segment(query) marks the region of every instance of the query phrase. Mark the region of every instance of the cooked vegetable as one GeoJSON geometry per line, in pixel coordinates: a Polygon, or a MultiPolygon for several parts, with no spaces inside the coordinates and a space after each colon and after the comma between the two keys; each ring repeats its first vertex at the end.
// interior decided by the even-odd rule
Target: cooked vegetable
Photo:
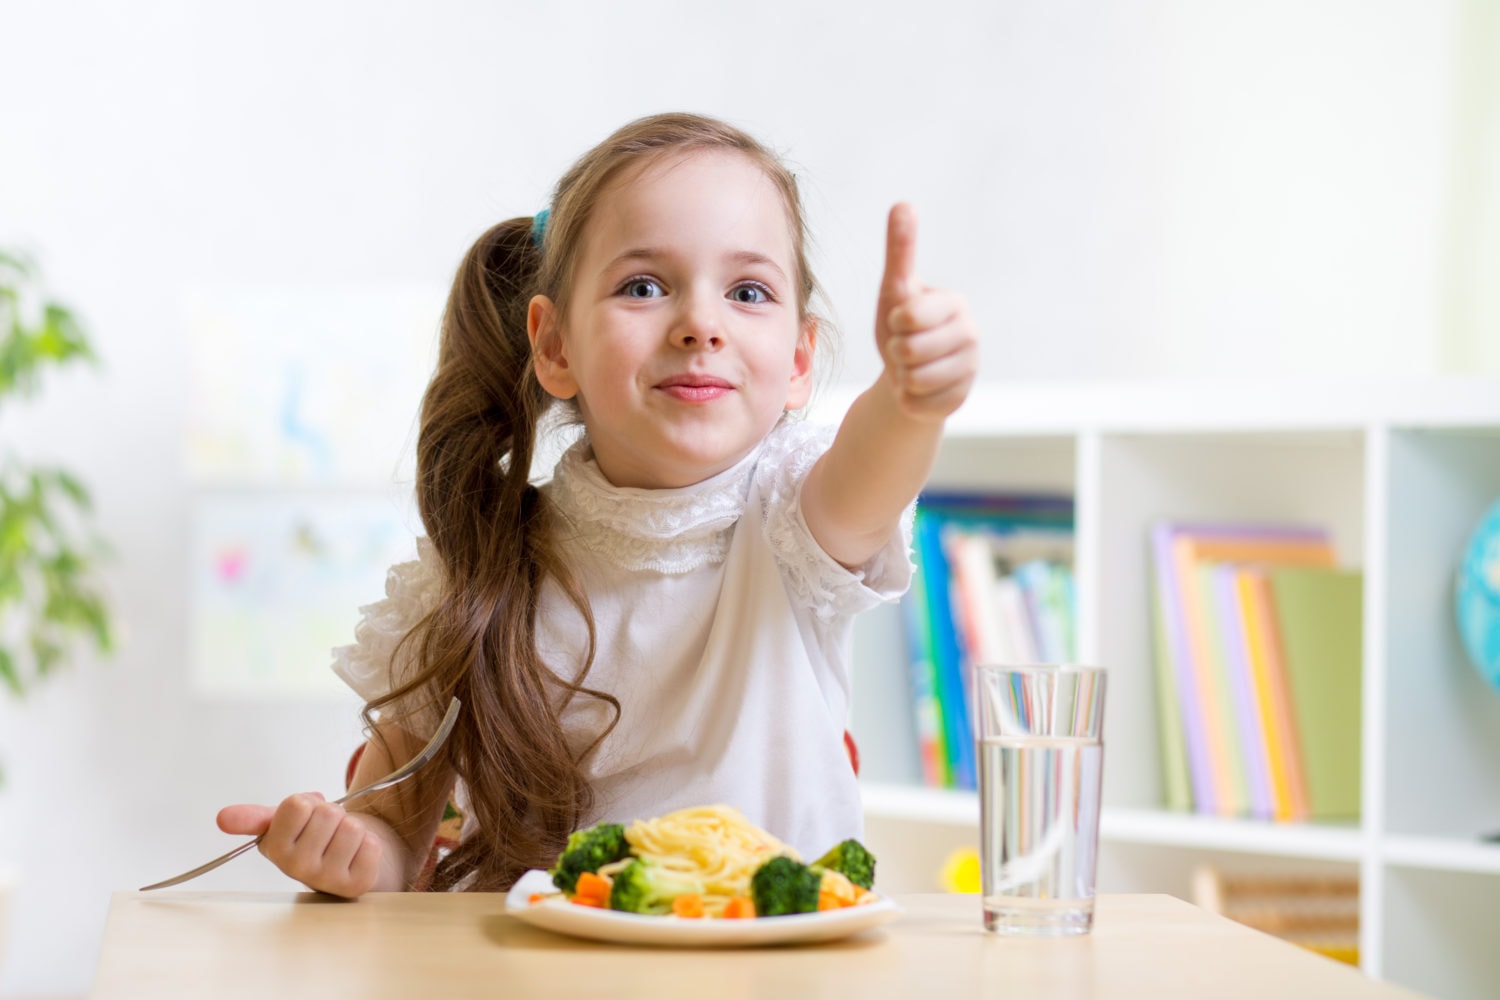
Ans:
{"type": "Polygon", "coordinates": [[[750,897],[742,896],[737,896],[730,898],[724,907],[723,918],[730,919],[755,918],[756,914],[753,902],[750,897]]]}
{"type": "Polygon", "coordinates": [[[822,857],[812,863],[813,867],[828,869],[839,872],[857,886],[866,889],[872,889],[875,875],[875,857],[856,839],[847,839],[831,849],[822,857]]]}
{"type": "Polygon", "coordinates": [[[573,902],[607,909],[612,889],[611,880],[591,872],[582,872],[579,876],[573,902]]]}
{"type": "Polygon", "coordinates": [[[850,838],[834,846],[815,862],[803,863],[793,848],[746,820],[736,809],[722,805],[690,808],[630,824],[602,823],[574,832],[548,875],[566,899],[576,904],[634,914],[673,915],[686,919],[719,918],[742,919],[842,909],[878,898],[870,891],[875,875],[875,857],[858,841],[850,838]]]}
{"type": "Polygon", "coordinates": [[[673,902],[677,897],[691,893],[701,895],[702,887],[696,879],[636,859],[614,874],[608,908],[625,912],[660,915],[671,911],[673,902]]]}
{"type": "Polygon", "coordinates": [[[674,915],[684,918],[701,918],[705,916],[703,897],[697,893],[686,893],[677,897],[672,901],[671,910],[674,915]]]}
{"type": "Polygon", "coordinates": [[[784,855],[778,855],[768,860],[757,869],[751,879],[751,894],[757,915],[764,917],[813,912],[817,911],[822,877],[820,871],[784,855]]]}
{"type": "Polygon", "coordinates": [[[601,823],[570,835],[564,850],[554,867],[549,872],[555,886],[571,896],[575,893],[579,878],[584,872],[597,873],[602,866],[629,856],[630,848],[625,838],[623,825],[615,823],[601,823]]]}

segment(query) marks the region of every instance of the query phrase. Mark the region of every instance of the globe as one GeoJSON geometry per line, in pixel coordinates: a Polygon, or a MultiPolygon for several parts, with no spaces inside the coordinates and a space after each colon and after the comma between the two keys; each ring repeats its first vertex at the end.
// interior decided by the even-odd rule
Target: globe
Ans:
{"type": "Polygon", "coordinates": [[[1474,530],[1466,547],[1456,580],[1456,617],[1465,649],[1477,672],[1491,685],[1500,691],[1500,501],[1496,501],[1486,513],[1474,530]]]}

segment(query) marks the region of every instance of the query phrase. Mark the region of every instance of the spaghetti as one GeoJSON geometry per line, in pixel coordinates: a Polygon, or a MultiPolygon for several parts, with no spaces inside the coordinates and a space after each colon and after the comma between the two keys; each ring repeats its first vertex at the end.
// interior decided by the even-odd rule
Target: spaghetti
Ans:
{"type": "MultiPolygon", "coordinates": [[[[656,818],[635,821],[626,827],[625,836],[634,857],[673,873],[702,895],[705,915],[720,917],[731,898],[750,896],[752,875],[768,858],[782,854],[801,861],[797,851],[748,821],[739,811],[725,804],[685,808],[656,818]]],[[[631,858],[601,868],[601,874],[610,875],[627,865],[631,858]]]]}

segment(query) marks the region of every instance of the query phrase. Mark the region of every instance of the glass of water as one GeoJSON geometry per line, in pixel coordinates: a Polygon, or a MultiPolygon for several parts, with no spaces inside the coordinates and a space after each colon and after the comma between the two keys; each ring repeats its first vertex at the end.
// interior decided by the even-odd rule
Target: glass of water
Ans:
{"type": "Polygon", "coordinates": [[[1106,676],[1102,668],[1070,665],[980,665],[975,672],[979,796],[981,811],[981,880],[985,928],[996,933],[1022,935],[1066,935],[1089,933],[1093,920],[1103,757],[1102,727],[1106,676]]]}

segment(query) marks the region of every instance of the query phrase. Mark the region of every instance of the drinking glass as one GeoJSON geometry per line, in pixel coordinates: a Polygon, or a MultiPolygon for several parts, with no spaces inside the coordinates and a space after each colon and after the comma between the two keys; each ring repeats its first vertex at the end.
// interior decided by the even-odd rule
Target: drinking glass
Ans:
{"type": "Polygon", "coordinates": [[[980,665],[975,672],[979,796],[981,811],[981,881],[985,928],[996,933],[1022,935],[1066,935],[1089,933],[1093,920],[1103,756],[1102,729],[1106,675],[1102,668],[1076,665],[980,665]]]}

